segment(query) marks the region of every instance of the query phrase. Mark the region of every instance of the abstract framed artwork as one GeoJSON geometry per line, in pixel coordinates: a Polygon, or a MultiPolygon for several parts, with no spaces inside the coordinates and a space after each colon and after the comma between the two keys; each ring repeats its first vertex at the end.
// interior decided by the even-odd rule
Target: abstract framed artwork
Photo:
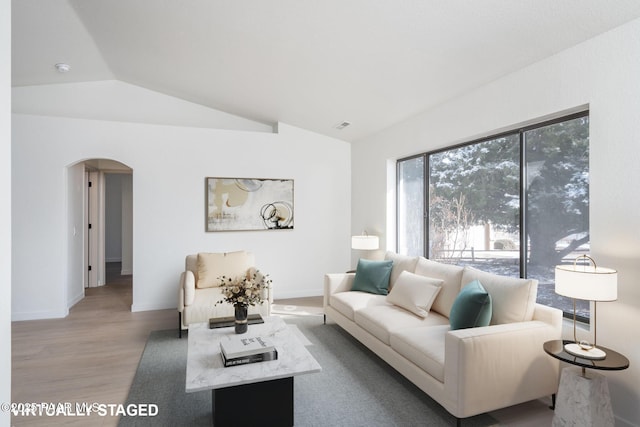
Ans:
{"type": "Polygon", "coordinates": [[[206,193],[206,232],[229,231],[273,230],[294,229],[294,181],[289,179],[233,178],[215,177],[207,177],[205,181],[206,193]]]}

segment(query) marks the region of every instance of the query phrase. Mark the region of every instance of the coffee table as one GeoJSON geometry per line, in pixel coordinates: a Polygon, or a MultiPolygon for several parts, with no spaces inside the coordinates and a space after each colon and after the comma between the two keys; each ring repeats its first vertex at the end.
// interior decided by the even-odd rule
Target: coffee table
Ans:
{"type": "Polygon", "coordinates": [[[209,329],[207,322],[189,325],[186,377],[186,392],[195,392],[212,389],[212,402],[213,424],[217,426],[234,425],[293,425],[294,376],[319,372],[323,369],[280,317],[272,316],[264,318],[264,324],[250,325],[246,337],[256,336],[267,337],[273,342],[278,352],[278,360],[228,367],[224,367],[220,352],[220,342],[236,335],[233,327],[229,328],[209,329]]]}

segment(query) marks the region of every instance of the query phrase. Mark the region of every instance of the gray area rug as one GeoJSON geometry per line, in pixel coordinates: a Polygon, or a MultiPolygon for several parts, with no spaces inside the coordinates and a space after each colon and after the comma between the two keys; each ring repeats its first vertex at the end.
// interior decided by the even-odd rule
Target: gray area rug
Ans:
{"type": "MultiPolygon", "coordinates": [[[[306,347],[323,368],[321,373],[303,375],[295,377],[294,394],[294,417],[296,426],[436,426],[456,426],[456,419],[438,404],[365,347],[335,324],[323,325],[322,316],[285,317],[285,323],[296,326],[312,345],[306,347]]],[[[211,426],[211,392],[185,393],[187,338],[178,339],[176,330],[154,331],[150,335],[133,381],[126,404],[137,403],[156,403],[160,411],[156,417],[122,417],[119,426],[211,426]]],[[[462,420],[463,427],[481,427],[494,426],[498,424],[488,413],[462,420]]],[[[246,408],[250,411],[250,401],[246,408]]]]}

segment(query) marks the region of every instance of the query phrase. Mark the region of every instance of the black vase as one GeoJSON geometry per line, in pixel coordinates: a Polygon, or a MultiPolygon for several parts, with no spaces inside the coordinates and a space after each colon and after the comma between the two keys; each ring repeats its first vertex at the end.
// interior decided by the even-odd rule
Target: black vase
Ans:
{"type": "Polygon", "coordinates": [[[242,334],[247,332],[248,326],[247,320],[248,314],[248,307],[244,305],[235,305],[235,334],[242,334]]]}

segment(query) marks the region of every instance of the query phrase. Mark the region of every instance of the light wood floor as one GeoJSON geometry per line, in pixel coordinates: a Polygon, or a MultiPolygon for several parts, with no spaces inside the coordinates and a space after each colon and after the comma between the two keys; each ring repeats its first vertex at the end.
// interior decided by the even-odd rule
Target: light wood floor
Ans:
{"type": "MultiPolygon", "coordinates": [[[[67,317],[63,319],[12,322],[12,403],[42,402],[59,403],[90,403],[117,404],[125,401],[149,333],[153,330],[177,328],[177,313],[175,309],[132,313],[130,309],[132,301],[131,276],[118,276],[118,266],[111,265],[107,272],[107,283],[104,287],[86,289],[85,298],[73,307],[67,317]]],[[[544,402],[536,401],[492,413],[501,425],[538,427],[551,424],[552,411],[547,410],[544,402]]],[[[54,417],[12,416],[12,426],[43,426],[66,425],[91,426],[117,426],[118,417],[54,417]]],[[[272,310],[277,314],[322,314],[322,297],[313,297],[290,300],[276,301],[272,310]]]]}
{"type": "MultiPolygon", "coordinates": [[[[69,310],[69,315],[63,319],[12,322],[12,403],[47,402],[51,403],[70,402],[75,407],[75,403],[124,403],[150,331],[176,328],[177,338],[177,313],[175,309],[131,313],[132,277],[119,275],[119,265],[108,265],[106,286],[85,289],[85,298],[69,310]]],[[[71,417],[30,417],[13,416],[12,426],[50,426],[54,425],[109,426],[117,425],[118,418],[93,416],[89,418],[71,417]]],[[[273,305],[273,311],[282,314],[322,314],[322,297],[288,300],[273,305]]]]}
{"type": "MultiPolygon", "coordinates": [[[[177,314],[175,310],[165,310],[131,313],[132,296],[131,277],[107,274],[107,286],[86,289],[85,298],[73,307],[67,317],[62,319],[16,322],[12,323],[12,402],[45,402],[98,403],[123,403],[126,399],[140,357],[150,331],[177,327],[177,314]]],[[[92,417],[88,418],[12,417],[13,426],[30,425],[117,425],[117,418],[92,417]]]]}

